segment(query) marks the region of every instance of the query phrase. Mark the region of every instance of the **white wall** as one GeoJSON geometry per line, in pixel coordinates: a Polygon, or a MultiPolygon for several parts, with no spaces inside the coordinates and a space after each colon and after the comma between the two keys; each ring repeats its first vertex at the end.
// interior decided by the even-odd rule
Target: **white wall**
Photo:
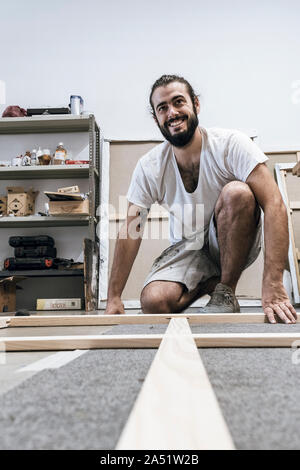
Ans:
{"type": "MultiPolygon", "coordinates": [[[[107,138],[143,138],[160,137],[147,109],[149,90],[154,80],[164,73],[178,73],[186,76],[202,96],[201,124],[207,126],[257,128],[263,149],[277,149],[300,148],[300,84],[295,82],[300,79],[300,2],[296,0],[215,0],[211,2],[200,0],[153,0],[149,1],[131,0],[53,0],[47,3],[36,0],[7,0],[0,3],[0,79],[6,82],[6,104],[18,104],[24,107],[46,105],[66,105],[70,94],[77,93],[84,97],[86,108],[94,112],[107,138]]],[[[1,113],[5,106],[0,106],[1,113]]]]}

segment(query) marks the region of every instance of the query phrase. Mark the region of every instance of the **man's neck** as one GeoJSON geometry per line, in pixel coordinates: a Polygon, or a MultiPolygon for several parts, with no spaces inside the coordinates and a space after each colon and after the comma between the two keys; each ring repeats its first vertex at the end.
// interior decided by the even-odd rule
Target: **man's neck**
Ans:
{"type": "Polygon", "coordinates": [[[199,163],[200,156],[202,145],[202,135],[198,126],[193,137],[189,144],[181,148],[173,146],[174,153],[178,164],[183,167],[188,166],[192,164],[199,163]]]}

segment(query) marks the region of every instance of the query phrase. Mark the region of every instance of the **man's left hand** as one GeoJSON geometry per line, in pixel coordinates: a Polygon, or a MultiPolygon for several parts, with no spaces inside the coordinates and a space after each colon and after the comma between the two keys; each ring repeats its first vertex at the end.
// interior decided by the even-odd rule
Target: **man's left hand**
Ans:
{"type": "Polygon", "coordinates": [[[296,323],[297,317],[297,313],[292,305],[285,289],[282,282],[270,282],[264,281],[262,291],[262,305],[264,312],[267,316],[270,323],[276,323],[276,317],[280,319],[283,323],[296,323]]]}

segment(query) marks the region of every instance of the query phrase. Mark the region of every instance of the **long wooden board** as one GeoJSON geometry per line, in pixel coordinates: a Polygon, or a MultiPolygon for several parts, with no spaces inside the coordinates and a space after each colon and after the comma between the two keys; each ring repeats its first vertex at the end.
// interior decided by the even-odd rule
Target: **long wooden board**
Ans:
{"type": "MultiPolygon", "coordinates": [[[[59,315],[47,316],[9,317],[2,317],[3,320],[6,321],[9,327],[26,327],[59,326],[100,326],[124,324],[167,324],[173,318],[187,318],[190,324],[223,323],[268,323],[265,313],[238,313],[231,314],[225,313],[223,314],[149,314],[127,315],[79,315],[57,316],[59,315]]],[[[298,314],[298,322],[300,317],[298,314]]]]}
{"type": "Polygon", "coordinates": [[[6,328],[8,325],[8,321],[4,318],[0,318],[0,328],[6,328]]]}
{"type": "MultiPolygon", "coordinates": [[[[124,348],[128,349],[135,348],[158,348],[164,335],[158,334],[151,335],[90,335],[54,336],[6,337],[4,336],[0,337],[0,342],[6,351],[68,350],[81,349],[110,349],[114,348],[119,349],[124,348]]],[[[300,333],[286,332],[288,333],[262,333],[252,334],[248,333],[214,334],[194,334],[193,337],[198,347],[208,348],[213,347],[291,347],[293,342],[300,339],[300,333]]]]}
{"type": "Polygon", "coordinates": [[[194,341],[187,319],[183,318],[171,319],[166,332],[124,429],[117,446],[117,450],[140,449],[159,449],[172,450],[177,449],[210,450],[218,449],[227,450],[235,449],[233,443],[194,341]]]}

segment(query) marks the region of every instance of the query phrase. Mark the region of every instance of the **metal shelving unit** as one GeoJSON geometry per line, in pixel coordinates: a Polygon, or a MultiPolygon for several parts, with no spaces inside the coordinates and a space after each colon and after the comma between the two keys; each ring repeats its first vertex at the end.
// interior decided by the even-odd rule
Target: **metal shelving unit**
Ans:
{"type": "MultiPolygon", "coordinates": [[[[29,166],[19,167],[0,167],[0,180],[13,179],[49,179],[78,178],[89,178],[89,165],[50,165],[48,166],[37,166],[33,167],[29,166]]],[[[94,168],[95,172],[98,171],[94,168]]]]}
{"type": "Polygon", "coordinates": [[[90,115],[76,116],[72,115],[38,116],[19,118],[0,118],[0,134],[11,135],[18,134],[41,133],[46,133],[87,132],[89,137],[89,165],[56,165],[29,167],[0,167],[0,180],[9,179],[52,179],[75,178],[89,178],[89,216],[82,216],[56,217],[52,216],[46,217],[38,216],[16,217],[4,217],[0,218],[0,227],[44,227],[81,226],[88,225],[89,237],[93,242],[98,241],[97,230],[97,225],[99,222],[99,216],[97,212],[100,202],[100,130],[96,122],[94,115],[90,115]]]}
{"type": "MultiPolygon", "coordinates": [[[[100,168],[101,160],[100,137],[100,129],[93,114],[80,116],[66,115],[25,117],[21,118],[0,118],[0,135],[6,135],[48,133],[69,133],[84,132],[88,133],[89,147],[89,165],[57,165],[26,167],[0,167],[0,180],[42,179],[85,178],[89,179],[89,216],[54,216],[0,217],[0,228],[55,227],[87,226],[88,237],[96,247],[99,243],[97,232],[97,226],[99,222],[99,217],[97,210],[100,204],[100,168]]],[[[22,275],[30,277],[63,276],[84,276],[84,283],[86,289],[89,272],[82,270],[56,270],[4,271],[0,271],[0,278],[16,275],[22,275]]],[[[97,305],[93,294],[92,304],[90,296],[86,296],[86,305],[97,305]]],[[[98,270],[98,264],[92,267],[98,270]]]]}
{"type": "Polygon", "coordinates": [[[9,217],[0,217],[0,228],[8,228],[12,227],[16,228],[47,227],[51,227],[74,226],[88,226],[90,223],[90,216],[35,216],[13,217],[7,216],[9,217]]]}
{"type": "MultiPolygon", "coordinates": [[[[89,132],[92,119],[94,122],[94,115],[88,115],[77,116],[71,115],[48,115],[46,116],[40,116],[9,118],[0,118],[0,134],[16,134],[39,133],[75,132],[89,132]]],[[[96,122],[94,126],[98,127],[96,122]]]]}
{"type": "Polygon", "coordinates": [[[0,271],[0,278],[4,278],[12,276],[38,277],[54,277],[79,276],[83,276],[83,269],[64,270],[54,269],[49,269],[47,270],[24,270],[10,271],[6,270],[0,271]]]}

